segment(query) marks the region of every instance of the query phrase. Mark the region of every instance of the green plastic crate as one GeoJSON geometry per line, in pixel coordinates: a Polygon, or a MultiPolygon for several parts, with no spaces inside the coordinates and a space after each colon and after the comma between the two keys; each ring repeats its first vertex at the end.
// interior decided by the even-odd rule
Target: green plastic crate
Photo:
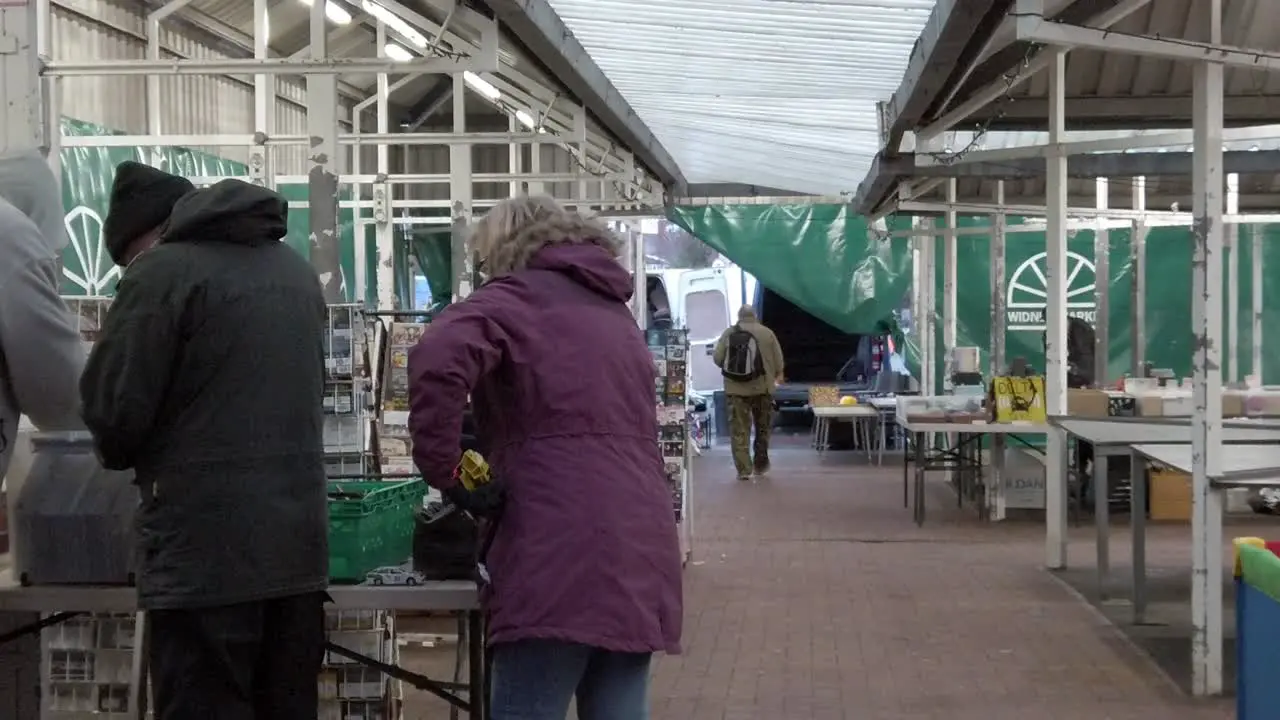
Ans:
{"type": "Polygon", "coordinates": [[[420,480],[401,481],[329,481],[329,561],[331,582],[354,583],[362,582],[368,572],[379,567],[404,564],[411,556],[415,509],[421,506],[426,487],[420,480]],[[350,497],[333,497],[337,491],[350,497]]]}

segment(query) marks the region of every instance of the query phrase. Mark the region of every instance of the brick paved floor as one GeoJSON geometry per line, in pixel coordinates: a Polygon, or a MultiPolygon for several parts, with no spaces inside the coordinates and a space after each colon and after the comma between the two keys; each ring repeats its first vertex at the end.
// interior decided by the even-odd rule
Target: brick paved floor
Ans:
{"type": "MultiPolygon", "coordinates": [[[[1229,702],[1196,703],[1184,698],[1098,613],[1042,569],[1044,527],[1038,522],[981,525],[955,507],[954,498],[938,479],[931,482],[929,523],[917,530],[901,502],[901,465],[887,457],[884,468],[858,465],[849,453],[833,453],[821,460],[798,439],[789,438],[774,453],[775,468],[769,479],[751,485],[736,482],[727,451],[715,449],[696,461],[695,563],[686,568],[684,656],[659,658],[655,668],[653,720],[1222,720],[1234,716],[1229,702]]],[[[1153,566],[1189,556],[1186,528],[1156,528],[1148,542],[1153,566]]],[[[453,645],[432,651],[406,650],[404,659],[410,667],[444,679],[452,665],[453,645]]],[[[446,705],[427,694],[406,690],[405,720],[435,720],[450,717],[446,705]]],[[[1093,529],[1087,525],[1072,531],[1072,565],[1093,565],[1093,529]]],[[[1117,561],[1128,544],[1123,528],[1113,539],[1117,561]]]]}
{"type": "MultiPolygon", "coordinates": [[[[855,464],[849,453],[834,453],[821,460],[797,440],[775,452],[773,474],[756,484],[738,484],[724,449],[709,452],[696,463],[696,561],[686,571],[685,655],[659,659],[654,679],[654,720],[968,720],[1178,720],[1231,718],[1228,702],[1196,703],[1183,698],[1101,617],[1042,569],[1043,529],[1031,523],[982,526],[956,510],[953,496],[937,481],[931,488],[930,523],[917,530],[902,505],[900,464],[869,468],[855,464]]],[[[1073,542],[1074,557],[1084,559],[1092,547],[1073,542]]],[[[1092,529],[1080,528],[1082,541],[1092,529]]]]}

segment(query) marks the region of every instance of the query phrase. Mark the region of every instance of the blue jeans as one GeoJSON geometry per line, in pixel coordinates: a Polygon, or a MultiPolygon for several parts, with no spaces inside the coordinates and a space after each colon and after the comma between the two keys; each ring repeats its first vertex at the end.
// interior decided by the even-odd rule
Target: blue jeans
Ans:
{"type": "Polygon", "coordinates": [[[493,649],[491,720],[566,720],[571,700],[575,698],[578,720],[647,720],[649,716],[648,691],[651,654],[613,652],[569,642],[549,640],[525,640],[496,645],[493,649]]]}

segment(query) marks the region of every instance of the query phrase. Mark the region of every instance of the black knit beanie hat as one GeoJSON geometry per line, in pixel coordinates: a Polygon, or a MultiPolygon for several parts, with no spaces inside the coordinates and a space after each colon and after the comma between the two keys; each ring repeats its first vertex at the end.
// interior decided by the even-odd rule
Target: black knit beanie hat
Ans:
{"type": "Polygon", "coordinates": [[[126,161],[117,166],[110,196],[108,214],[103,226],[103,241],[110,256],[117,265],[121,265],[124,254],[133,241],[165,223],[178,199],[196,188],[186,179],[134,161],[126,161]]]}

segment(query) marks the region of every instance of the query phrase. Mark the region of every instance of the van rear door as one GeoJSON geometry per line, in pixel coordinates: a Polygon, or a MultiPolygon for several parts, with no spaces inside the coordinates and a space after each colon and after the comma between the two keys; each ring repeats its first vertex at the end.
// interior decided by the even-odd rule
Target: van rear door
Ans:
{"type": "Polygon", "coordinates": [[[711,355],[714,346],[723,332],[730,324],[730,310],[727,281],[723,267],[684,271],[679,278],[679,301],[677,305],[680,313],[678,324],[688,328],[690,347],[689,359],[692,390],[702,393],[723,389],[723,379],[711,355]]]}

